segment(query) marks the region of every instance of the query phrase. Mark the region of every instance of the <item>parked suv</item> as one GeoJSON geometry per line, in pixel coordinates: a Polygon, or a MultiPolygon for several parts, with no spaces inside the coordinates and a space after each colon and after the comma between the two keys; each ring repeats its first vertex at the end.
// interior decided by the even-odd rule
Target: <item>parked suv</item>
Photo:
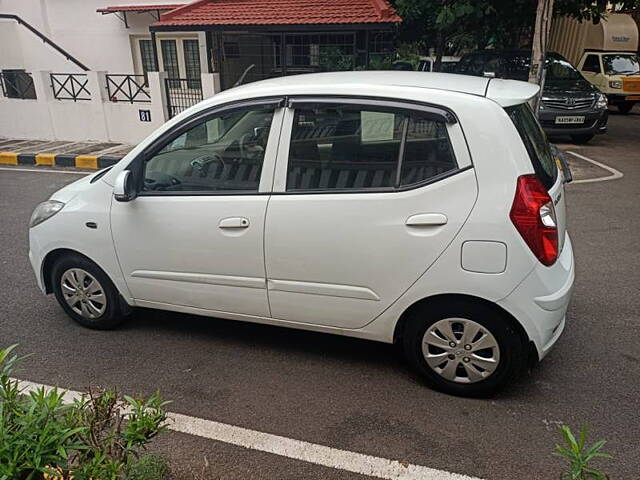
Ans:
{"type": "MultiPolygon", "coordinates": [[[[549,52],[547,56],[545,82],[538,117],[543,128],[549,136],[569,135],[575,143],[585,143],[592,139],[594,135],[606,133],[608,116],[607,97],[588,81],[565,59],[557,53],[549,52]]],[[[485,50],[465,55],[456,66],[455,73],[480,76],[487,75],[503,78],[527,81],[530,67],[531,52],[526,50],[511,50],[507,51],[485,50]]]]}
{"type": "Polygon", "coordinates": [[[516,377],[529,359],[542,360],[562,333],[574,278],[573,248],[566,232],[564,182],[544,135],[527,103],[539,87],[522,82],[444,74],[388,71],[311,74],[257,82],[220,93],[181,113],[146,139],[116,165],[66,186],[36,208],[30,222],[30,258],[41,290],[53,294],[70,317],[88,328],[106,329],[117,326],[134,307],[147,307],[331,333],[402,345],[410,362],[431,385],[449,393],[473,396],[489,394],[516,377]]]}

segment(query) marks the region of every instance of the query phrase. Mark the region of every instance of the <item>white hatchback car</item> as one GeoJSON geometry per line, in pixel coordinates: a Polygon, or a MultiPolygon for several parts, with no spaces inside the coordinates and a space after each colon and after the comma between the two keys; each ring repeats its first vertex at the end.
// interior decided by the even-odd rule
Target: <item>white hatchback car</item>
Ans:
{"type": "Polygon", "coordinates": [[[30,224],[30,257],[41,290],[54,293],[64,310],[83,326],[104,329],[118,325],[134,307],[147,307],[333,333],[402,345],[411,364],[435,387],[450,393],[473,396],[490,394],[518,374],[530,359],[541,360],[562,333],[574,278],[573,250],[565,228],[564,179],[527,101],[537,93],[537,86],[521,82],[465,76],[398,71],[312,74],[257,82],[220,93],[180,114],[144,141],[116,165],[68,185],[36,208],[30,224]]]}

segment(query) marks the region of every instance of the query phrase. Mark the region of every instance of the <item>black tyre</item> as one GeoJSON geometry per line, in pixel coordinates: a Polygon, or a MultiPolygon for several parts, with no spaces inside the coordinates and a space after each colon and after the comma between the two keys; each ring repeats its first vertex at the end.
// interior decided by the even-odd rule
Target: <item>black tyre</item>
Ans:
{"type": "Polygon", "coordinates": [[[589,142],[594,136],[594,134],[578,134],[576,135],[571,135],[571,138],[574,143],[579,144],[585,144],[589,142]]]}
{"type": "Polygon", "coordinates": [[[617,107],[620,113],[624,114],[628,114],[632,109],[635,103],[636,102],[630,102],[627,101],[617,104],[617,107]]]}
{"type": "Polygon", "coordinates": [[[431,386],[445,393],[468,397],[486,397],[496,392],[523,372],[526,361],[526,348],[518,332],[506,316],[497,310],[484,305],[465,302],[456,305],[436,306],[417,310],[413,312],[407,322],[403,337],[405,355],[411,364],[431,386]]]}
{"type": "Polygon", "coordinates": [[[94,329],[111,329],[117,326],[126,318],[119,292],[105,273],[94,263],[85,257],[78,255],[68,255],[59,259],[53,267],[51,275],[51,283],[56,299],[68,315],[81,325],[94,329]]]}

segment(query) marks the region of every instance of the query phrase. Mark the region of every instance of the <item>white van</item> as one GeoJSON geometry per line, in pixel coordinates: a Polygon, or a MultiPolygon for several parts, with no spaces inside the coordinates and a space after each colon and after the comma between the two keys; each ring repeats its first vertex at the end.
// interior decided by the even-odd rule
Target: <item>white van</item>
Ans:
{"type": "Polygon", "coordinates": [[[67,314],[83,326],[101,329],[113,328],[138,306],[345,335],[402,345],[410,362],[431,385],[449,393],[473,396],[490,394],[518,375],[529,360],[543,359],[562,333],[574,279],[573,251],[566,229],[564,183],[546,139],[527,103],[539,88],[524,82],[454,75],[411,72],[342,72],[286,77],[248,84],[213,96],[172,119],[112,167],[68,185],[36,208],[31,219],[29,256],[42,292],[53,293],[67,314]]]}
{"type": "Polygon", "coordinates": [[[617,106],[621,113],[628,113],[636,103],[640,102],[640,63],[638,57],[638,28],[634,19],[629,14],[609,14],[597,24],[587,21],[581,23],[569,17],[559,17],[553,21],[550,37],[549,48],[565,56],[581,73],[585,78],[607,96],[609,104],[617,106]]]}

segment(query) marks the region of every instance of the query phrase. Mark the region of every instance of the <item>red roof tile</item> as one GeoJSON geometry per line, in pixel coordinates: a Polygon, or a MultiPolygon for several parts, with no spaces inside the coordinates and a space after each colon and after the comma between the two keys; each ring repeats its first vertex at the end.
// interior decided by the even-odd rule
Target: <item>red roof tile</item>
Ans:
{"type": "Polygon", "coordinates": [[[172,10],[181,7],[185,5],[183,2],[179,4],[155,4],[131,5],[109,6],[97,9],[96,11],[100,13],[111,13],[132,11],[133,12],[141,12],[163,10],[172,10]]]}
{"type": "Polygon", "coordinates": [[[403,21],[386,0],[199,0],[162,15],[159,21],[152,26],[239,25],[345,24],[376,23],[398,23],[403,21]]]}

